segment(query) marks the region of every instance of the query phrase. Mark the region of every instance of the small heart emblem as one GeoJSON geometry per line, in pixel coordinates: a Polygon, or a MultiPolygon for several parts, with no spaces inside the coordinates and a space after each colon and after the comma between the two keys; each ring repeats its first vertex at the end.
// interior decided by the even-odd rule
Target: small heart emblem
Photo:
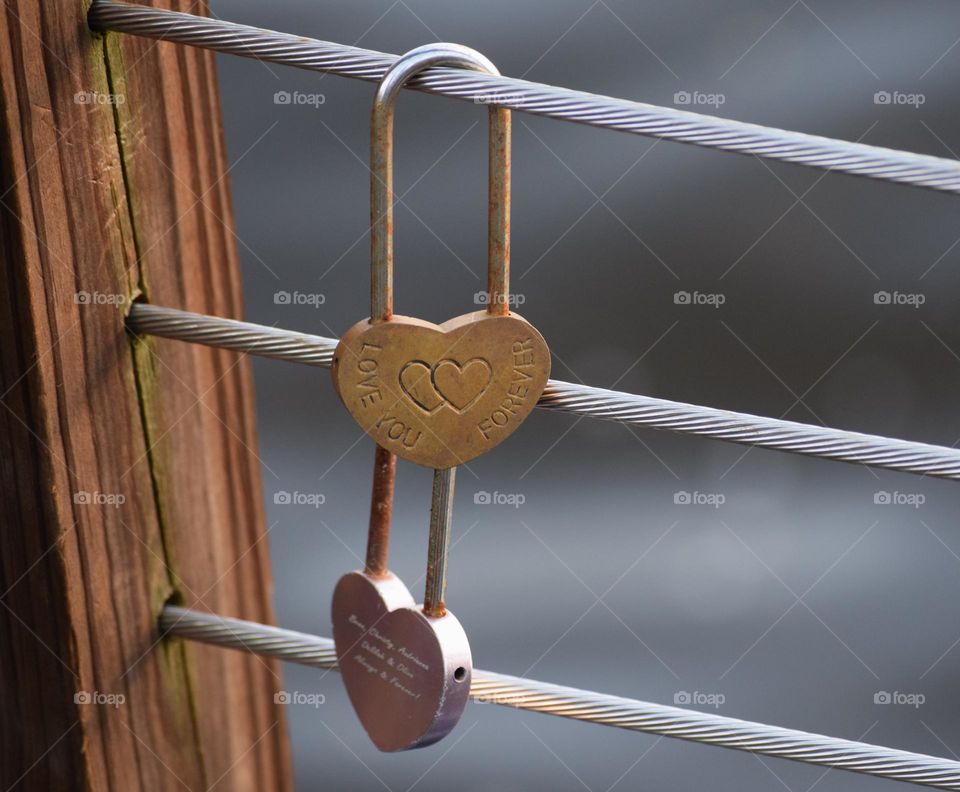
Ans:
{"type": "Polygon", "coordinates": [[[332,608],[333,633],[340,671],[351,702],[364,728],[378,749],[389,752],[427,746],[445,737],[459,721],[468,699],[472,668],[472,660],[468,640],[460,624],[451,613],[437,619],[424,615],[403,583],[390,572],[383,578],[373,578],[359,571],[342,576],[335,589],[332,608]]]}
{"type": "Polygon", "coordinates": [[[335,352],[332,373],[335,389],[354,418],[381,446],[403,458],[433,468],[448,468],[468,461],[490,450],[517,429],[536,405],[550,376],[550,355],[545,341],[535,328],[515,313],[497,317],[482,311],[461,316],[439,325],[399,315],[382,322],[361,321],[344,334],[335,352]]]}
{"type": "Polygon", "coordinates": [[[437,391],[455,411],[462,412],[468,409],[484,394],[492,379],[492,371],[488,362],[481,358],[473,358],[462,365],[451,359],[442,360],[433,368],[433,382],[437,391]]]}
{"type": "Polygon", "coordinates": [[[401,370],[399,379],[402,390],[415,404],[429,414],[444,406],[444,398],[437,391],[433,384],[431,368],[421,361],[410,361],[401,370]]]}

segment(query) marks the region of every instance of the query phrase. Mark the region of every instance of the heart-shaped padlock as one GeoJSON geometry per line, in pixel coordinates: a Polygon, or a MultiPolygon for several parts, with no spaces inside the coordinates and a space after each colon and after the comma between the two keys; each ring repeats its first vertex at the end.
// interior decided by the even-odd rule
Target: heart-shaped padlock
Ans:
{"type": "Polygon", "coordinates": [[[537,403],[549,376],[549,352],[541,335],[517,314],[495,315],[483,311],[466,314],[439,325],[399,315],[383,322],[361,321],[342,336],[335,354],[333,368],[337,392],[355,419],[377,442],[401,457],[429,467],[444,468],[468,462],[499,444],[521,424],[537,403]]]}
{"type": "Polygon", "coordinates": [[[376,455],[365,569],[342,576],[335,588],[332,607],[333,633],[339,668],[352,705],[370,738],[381,751],[396,751],[427,746],[445,737],[457,724],[468,699],[472,670],[472,659],[468,639],[458,620],[445,608],[444,595],[456,468],[435,471],[424,605],[419,608],[405,585],[387,567],[394,476],[396,457],[378,445],[376,455]]]}
{"type": "MultiPolygon", "coordinates": [[[[372,315],[383,320],[362,322],[344,336],[337,348],[333,378],[345,403],[365,425],[368,407],[380,412],[381,428],[365,426],[378,440],[365,570],[346,574],[336,585],[331,609],[337,658],[349,697],[368,735],[381,750],[394,751],[431,745],[449,733],[460,719],[469,695],[472,661],[468,639],[458,620],[445,608],[444,597],[456,464],[481,453],[504,439],[533,408],[549,375],[549,353],[541,336],[527,323],[506,311],[506,278],[509,244],[505,220],[491,236],[489,305],[503,308],[457,318],[441,326],[393,316],[389,280],[392,273],[391,147],[394,103],[401,86],[421,69],[442,63],[498,73],[480,53],[457,45],[436,44],[416,49],[400,58],[386,73],[375,98],[372,127],[374,280],[372,315]],[[424,604],[419,608],[403,583],[386,568],[396,455],[435,467],[424,604]],[[394,428],[400,419],[408,429],[422,422],[419,440],[402,440],[394,428]],[[461,431],[477,421],[482,444],[461,431]],[[434,424],[431,419],[439,414],[449,417],[434,424]]],[[[491,106],[491,163],[502,167],[501,189],[491,189],[491,215],[505,219],[509,206],[510,111],[491,106]]]]}
{"type": "MultiPolygon", "coordinates": [[[[534,408],[548,382],[551,356],[543,336],[523,318],[509,311],[510,207],[510,110],[490,106],[488,256],[487,310],[465,314],[439,325],[393,314],[393,134],[396,94],[416,69],[388,70],[383,79],[372,114],[371,171],[371,317],[354,325],[342,337],[334,353],[332,376],[335,389],[352,416],[377,443],[402,458],[439,470],[461,464],[489,451],[516,430],[534,408]]],[[[404,55],[425,58],[422,63],[458,65],[491,73],[499,73],[481,54],[458,45],[429,45],[404,55]]]]}
{"type": "Polygon", "coordinates": [[[381,751],[395,751],[427,746],[445,737],[459,721],[469,694],[471,655],[467,637],[458,620],[449,611],[440,617],[428,616],[416,603],[404,584],[390,572],[379,578],[358,571],[342,576],[335,589],[332,608],[333,632],[341,674],[353,707],[370,738],[381,751]]]}

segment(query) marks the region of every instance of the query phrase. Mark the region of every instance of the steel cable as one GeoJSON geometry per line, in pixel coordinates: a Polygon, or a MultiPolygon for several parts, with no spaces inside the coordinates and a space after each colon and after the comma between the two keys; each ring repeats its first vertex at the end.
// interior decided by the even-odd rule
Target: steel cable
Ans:
{"type": "MultiPolygon", "coordinates": [[[[960,480],[960,449],[884,437],[741,413],[558,381],[550,380],[539,402],[538,408],[680,433],[704,436],[730,442],[945,479],[960,480]]],[[[329,368],[338,340],[136,302],[127,319],[128,327],[134,332],[145,333],[309,365],[329,368]]]]}
{"type": "MultiPolygon", "coordinates": [[[[476,701],[523,709],[620,728],[681,739],[943,789],[960,790],[960,762],[915,753],[631,699],[474,669],[470,697],[476,701]]],[[[160,629],[166,634],[246,651],[325,670],[337,668],[333,640],[251,622],[170,606],[161,614],[160,629]]]]}
{"type": "Polygon", "coordinates": [[[255,355],[330,369],[338,340],[251,323],[233,320],[142,303],[134,303],[127,319],[127,327],[135,332],[162,336],[204,345],[244,352],[255,355]]]}
{"type": "MultiPolygon", "coordinates": [[[[410,81],[407,87],[464,100],[505,106],[521,112],[728,151],[952,193],[960,193],[960,165],[956,161],[758,125],[511,78],[436,66],[410,81]]],[[[214,50],[223,53],[376,82],[398,58],[394,55],[183,13],[106,0],[95,0],[88,16],[94,29],[115,31],[214,50]]]]}

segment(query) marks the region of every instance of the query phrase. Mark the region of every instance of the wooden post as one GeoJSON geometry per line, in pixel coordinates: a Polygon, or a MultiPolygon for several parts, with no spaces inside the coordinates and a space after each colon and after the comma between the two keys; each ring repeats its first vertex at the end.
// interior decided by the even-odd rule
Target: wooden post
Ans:
{"type": "MultiPolygon", "coordinates": [[[[277,666],[258,657],[158,638],[156,617],[170,597],[189,606],[271,623],[270,575],[249,363],[234,353],[157,339],[134,340],[124,329],[123,318],[133,299],[240,318],[242,302],[213,56],[209,52],[88,30],[84,0],[5,0],[0,22],[0,625],[0,784],[4,790],[288,790],[292,785],[284,716],[273,695],[282,687],[277,666]]],[[[201,14],[203,3],[175,1],[164,6],[201,14]]]]}

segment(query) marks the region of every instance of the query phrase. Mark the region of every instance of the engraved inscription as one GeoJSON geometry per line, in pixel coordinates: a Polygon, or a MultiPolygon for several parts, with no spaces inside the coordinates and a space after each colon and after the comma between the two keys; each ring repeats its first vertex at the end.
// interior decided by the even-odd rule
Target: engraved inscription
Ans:
{"type": "Polygon", "coordinates": [[[357,368],[360,374],[357,385],[361,407],[369,408],[382,400],[382,394],[379,382],[379,367],[376,356],[382,351],[382,347],[374,344],[364,342],[361,347],[357,362],[357,368]]]}
{"type": "Polygon", "coordinates": [[[533,341],[529,338],[514,341],[511,348],[512,358],[512,370],[507,393],[499,405],[476,425],[484,439],[489,441],[497,430],[505,428],[519,411],[525,415],[524,409],[530,393],[530,383],[532,379],[532,372],[536,366],[533,349],[533,341]]]}
{"type": "Polygon", "coordinates": [[[388,439],[402,444],[405,448],[414,449],[422,437],[424,432],[406,424],[397,416],[392,414],[388,411],[376,422],[376,428],[384,430],[382,434],[388,439]]]}
{"type": "Polygon", "coordinates": [[[368,627],[352,612],[347,622],[361,631],[364,636],[359,642],[355,651],[350,658],[375,678],[415,700],[421,697],[421,692],[415,692],[410,686],[416,686],[418,672],[429,672],[429,666],[405,646],[380,633],[375,626],[368,627]]]}

